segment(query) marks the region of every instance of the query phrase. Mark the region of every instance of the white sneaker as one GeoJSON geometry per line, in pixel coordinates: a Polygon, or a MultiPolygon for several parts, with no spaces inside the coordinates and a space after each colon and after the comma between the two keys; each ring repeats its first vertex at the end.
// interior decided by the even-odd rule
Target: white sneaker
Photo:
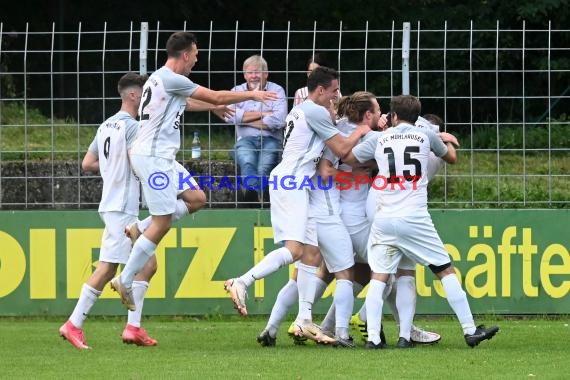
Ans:
{"type": "Polygon", "coordinates": [[[134,300],[132,292],[132,288],[128,288],[124,286],[120,279],[120,275],[111,280],[110,285],[113,290],[119,293],[121,298],[121,302],[126,306],[128,310],[132,311],[136,311],[136,306],[134,300]]]}
{"type": "Polygon", "coordinates": [[[318,343],[327,344],[333,344],[337,342],[335,338],[328,335],[321,329],[321,327],[312,322],[309,321],[305,321],[300,323],[296,323],[297,330],[296,328],[295,334],[301,334],[307,338],[312,340],[318,343]]]}
{"type": "Polygon", "coordinates": [[[418,344],[433,344],[439,342],[442,336],[434,332],[427,331],[412,325],[410,338],[411,342],[418,344]]]}
{"type": "Polygon", "coordinates": [[[248,314],[245,302],[247,298],[247,288],[245,284],[239,279],[235,278],[227,280],[224,284],[224,288],[230,295],[235,309],[243,316],[247,316],[248,314]]]}
{"type": "Polygon", "coordinates": [[[138,224],[137,222],[133,222],[125,227],[125,235],[130,238],[131,242],[131,245],[134,245],[136,241],[141,234],[140,230],[138,228],[138,224]]]}

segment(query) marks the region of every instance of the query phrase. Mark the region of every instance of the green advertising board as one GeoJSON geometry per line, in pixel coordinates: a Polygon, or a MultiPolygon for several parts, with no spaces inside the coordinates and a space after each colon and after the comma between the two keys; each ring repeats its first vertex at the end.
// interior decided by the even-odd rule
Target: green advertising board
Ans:
{"type": "MultiPolygon", "coordinates": [[[[570,235],[569,210],[431,210],[433,220],[457,268],[459,279],[467,293],[474,313],[520,314],[570,314],[570,235]]],[[[265,210],[204,210],[176,223],[157,248],[158,270],[150,285],[144,307],[147,315],[179,315],[224,314],[235,313],[223,287],[224,280],[242,274],[274,248],[269,212],[265,210]]],[[[83,284],[96,267],[103,225],[96,211],[2,211],[0,215],[0,315],[67,315],[72,311],[83,284]]],[[[416,280],[418,293],[417,314],[452,314],[439,283],[428,269],[418,267],[416,280]]],[[[287,281],[291,268],[284,268],[249,288],[248,311],[253,314],[268,314],[278,291],[287,281]]],[[[118,315],[126,313],[116,294],[106,287],[91,314],[118,315]]],[[[324,313],[330,304],[334,290],[334,281],[314,309],[324,313]]],[[[360,294],[360,303],[367,289],[360,294]]]]}

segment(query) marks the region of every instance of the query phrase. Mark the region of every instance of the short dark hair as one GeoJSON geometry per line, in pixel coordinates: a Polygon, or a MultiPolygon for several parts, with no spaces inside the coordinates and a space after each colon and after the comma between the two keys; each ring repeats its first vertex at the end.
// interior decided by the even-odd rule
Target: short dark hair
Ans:
{"type": "Polygon", "coordinates": [[[147,79],[146,76],[140,75],[134,72],[128,72],[121,77],[118,82],[117,88],[120,95],[125,89],[132,87],[137,87],[142,88],[147,79]]]}
{"type": "Polygon", "coordinates": [[[421,103],[419,99],[414,96],[410,95],[400,95],[392,98],[390,104],[390,112],[397,114],[399,120],[409,122],[407,123],[414,124],[417,120],[417,119],[421,112],[421,103]]]}
{"type": "Polygon", "coordinates": [[[183,51],[190,49],[193,45],[197,45],[197,38],[193,33],[189,32],[174,32],[168,39],[166,45],[166,49],[168,57],[178,58],[183,51]]]}
{"type": "Polygon", "coordinates": [[[331,68],[324,66],[319,66],[312,71],[309,75],[307,82],[308,91],[313,92],[318,86],[322,86],[328,88],[333,80],[338,80],[339,76],[337,71],[331,68]]]}

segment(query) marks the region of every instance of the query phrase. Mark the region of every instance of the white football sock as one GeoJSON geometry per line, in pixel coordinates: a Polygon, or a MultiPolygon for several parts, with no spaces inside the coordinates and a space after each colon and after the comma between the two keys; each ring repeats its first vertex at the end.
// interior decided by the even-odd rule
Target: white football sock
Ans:
{"type": "Polygon", "coordinates": [[[319,278],[317,276],[318,267],[307,265],[299,262],[298,267],[298,272],[297,279],[299,295],[299,308],[298,315],[296,320],[299,322],[312,321],[312,308],[316,295],[319,282],[324,282],[319,278]]]}
{"type": "Polygon", "coordinates": [[[409,341],[410,339],[411,329],[415,312],[416,300],[416,290],[415,277],[409,276],[401,276],[396,281],[395,288],[397,288],[396,295],[396,309],[399,316],[396,322],[400,324],[400,337],[402,337],[409,341]]]}
{"type": "Polygon", "coordinates": [[[270,336],[275,337],[278,329],[281,324],[286,317],[290,308],[298,302],[298,292],[296,280],[290,279],[286,285],[282,287],[278,294],[271,312],[266,328],[269,332],[270,336]]]}
{"type": "Polygon", "coordinates": [[[366,314],[367,322],[368,340],[376,344],[380,344],[380,329],[382,316],[383,300],[382,296],[386,285],[385,283],[371,278],[366,298],[366,314]]]}
{"type": "MultiPolygon", "coordinates": [[[[335,315],[336,313],[335,303],[333,302],[330,307],[326,315],[321,324],[323,330],[331,331],[336,325],[335,315]]],[[[353,282],[353,296],[355,300],[360,293],[364,287],[358,282],[353,282]]],[[[353,309],[354,307],[354,300],[353,302],[353,309]]],[[[365,307],[364,310],[365,314],[365,307]]],[[[350,318],[349,321],[350,324],[350,318]]],[[[365,321],[365,316],[364,319],[365,321]]]]}
{"type": "Polygon", "coordinates": [[[78,328],[82,328],[84,320],[86,319],[91,309],[97,300],[101,293],[101,291],[99,291],[85,283],[84,283],[82,287],[78,301],[69,319],[74,326],[78,328]]]}
{"type": "Polygon", "coordinates": [[[318,302],[322,297],[328,285],[326,282],[321,279],[321,278],[318,277],[315,279],[316,283],[316,289],[315,298],[314,302],[318,302]]]}
{"type": "Polygon", "coordinates": [[[339,338],[348,339],[348,330],[350,318],[353,310],[354,304],[353,285],[352,281],[340,279],[336,281],[336,287],[333,300],[336,310],[335,314],[336,326],[335,333],[339,338]]]}
{"type": "Polygon", "coordinates": [[[465,291],[462,288],[455,273],[444,276],[441,280],[442,285],[445,291],[448,303],[456,314],[465,334],[473,334],[476,329],[474,321],[466,295],[465,291]]]}
{"type": "Polygon", "coordinates": [[[173,214],[172,215],[172,222],[175,222],[179,220],[190,213],[185,202],[181,199],[177,199],[175,210],[173,214]]]}
{"type": "Polygon", "coordinates": [[[336,312],[336,309],[334,299],[320,325],[323,330],[327,331],[331,331],[335,328],[336,322],[335,316],[336,312]]]}
{"type": "Polygon", "coordinates": [[[272,251],[263,258],[260,262],[239,278],[248,288],[256,279],[261,279],[275,272],[282,267],[291,264],[293,261],[293,257],[290,251],[285,246],[272,251]]]}
{"type": "Polygon", "coordinates": [[[135,303],[136,307],[136,311],[128,311],[128,324],[136,327],[140,327],[141,323],[142,311],[144,303],[144,298],[148,288],[149,284],[147,281],[138,281],[134,280],[132,287],[133,296],[135,303]]]}
{"type": "Polygon", "coordinates": [[[149,258],[153,255],[157,245],[143,235],[141,235],[134,244],[127,262],[120,275],[121,283],[127,288],[132,287],[132,283],[135,275],[142,269],[147,262],[149,258]]]}

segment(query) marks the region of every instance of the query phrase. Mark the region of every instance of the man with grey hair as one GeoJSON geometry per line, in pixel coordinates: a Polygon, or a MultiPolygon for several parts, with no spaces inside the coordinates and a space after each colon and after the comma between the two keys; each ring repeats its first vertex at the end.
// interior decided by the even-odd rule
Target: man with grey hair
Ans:
{"type": "Polygon", "coordinates": [[[216,113],[227,122],[236,126],[236,135],[237,141],[235,145],[234,160],[239,167],[241,176],[243,180],[242,187],[246,189],[244,200],[250,204],[255,204],[262,199],[264,193],[262,176],[267,176],[279,161],[282,148],[283,129],[288,111],[285,90],[278,84],[268,81],[268,66],[266,60],[261,55],[252,55],[243,62],[243,73],[246,82],[234,87],[231,91],[241,92],[258,90],[271,91],[277,93],[277,99],[265,103],[253,100],[249,100],[235,104],[235,115],[216,113]]]}

